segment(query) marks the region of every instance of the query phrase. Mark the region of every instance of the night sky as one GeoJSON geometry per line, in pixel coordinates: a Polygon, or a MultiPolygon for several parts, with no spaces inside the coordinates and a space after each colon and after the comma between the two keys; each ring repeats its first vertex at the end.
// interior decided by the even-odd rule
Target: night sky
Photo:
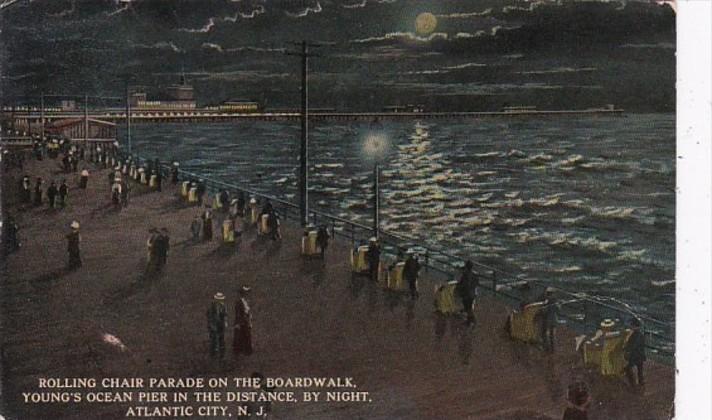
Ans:
{"type": "Polygon", "coordinates": [[[153,95],[176,80],[183,69],[195,88],[199,104],[209,104],[232,98],[251,98],[265,102],[268,108],[296,107],[299,103],[299,58],[283,54],[293,42],[305,39],[324,43],[312,64],[311,106],[350,110],[380,110],[384,105],[417,103],[433,110],[497,110],[505,105],[535,105],[543,109],[587,108],[612,103],[634,112],[669,112],[675,109],[675,13],[669,5],[646,1],[381,0],[199,0],[33,0],[24,0],[0,13],[2,95],[7,102],[18,95],[61,94],[122,95],[125,75],[130,74],[153,95]],[[432,33],[417,33],[415,21],[421,13],[430,13],[438,19],[432,33]]]}

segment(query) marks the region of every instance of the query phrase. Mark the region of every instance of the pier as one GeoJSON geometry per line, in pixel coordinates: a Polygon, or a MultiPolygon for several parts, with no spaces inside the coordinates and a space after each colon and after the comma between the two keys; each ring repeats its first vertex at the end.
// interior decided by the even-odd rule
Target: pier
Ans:
{"type": "MultiPolygon", "coordinates": [[[[522,118],[539,117],[606,116],[619,116],[625,112],[621,109],[597,108],[595,109],[569,110],[531,110],[480,112],[319,112],[309,113],[309,119],[315,121],[358,121],[389,120],[440,119],[522,118]]],[[[301,117],[300,112],[275,112],[231,113],[197,109],[191,110],[150,110],[132,109],[130,113],[131,123],[187,123],[253,121],[299,121],[301,117]]],[[[39,110],[21,111],[11,111],[4,109],[2,116],[5,120],[16,121],[28,126],[43,119],[47,121],[80,118],[84,118],[84,114],[79,111],[74,112],[60,111],[47,111],[43,113],[39,110]]],[[[117,123],[125,122],[127,113],[123,110],[92,110],[87,118],[117,123]]]]}
{"type": "MultiPolygon", "coordinates": [[[[370,392],[372,403],[274,404],[275,419],[387,418],[422,419],[472,418],[483,419],[559,419],[565,407],[566,386],[574,379],[584,379],[590,386],[593,402],[589,415],[591,419],[645,418],[667,420],[674,393],[674,369],[658,359],[646,363],[647,386],[636,392],[621,378],[605,378],[586,369],[574,348],[575,327],[565,323],[559,328],[557,351],[549,355],[535,346],[511,341],[502,330],[511,306],[497,294],[497,284],[476,304],[477,325],[468,329],[460,316],[443,316],[433,313],[433,287],[445,281],[445,255],[429,255],[429,269],[420,275],[421,298],[415,302],[386,293],[375,284],[350,274],[349,255],[353,241],[363,236],[357,226],[333,219],[329,229],[338,234],[328,250],[326,264],[305,260],[298,254],[302,231],[286,204],[275,202],[286,217],[282,240],[274,243],[257,236],[253,229],[246,231],[236,253],[224,253],[217,240],[194,245],[188,243],[190,220],[200,211],[179,201],[176,189],[165,183],[161,193],[134,184],[130,205],[116,212],[109,204],[108,172],[83,161],[79,165],[92,171],[88,190],[77,189],[73,175],[61,175],[58,160],[26,161],[25,173],[47,179],[67,177],[70,187],[68,207],[58,212],[43,208],[19,209],[13,195],[21,173],[12,172],[2,177],[3,211],[17,216],[23,248],[3,261],[2,326],[2,388],[6,405],[1,412],[8,418],[58,419],[123,418],[127,407],[121,404],[23,404],[19,393],[37,388],[37,377],[129,377],[248,376],[256,370],[267,376],[353,376],[359,391],[370,392]],[[255,354],[236,360],[230,353],[222,364],[209,359],[205,312],[215,291],[226,293],[231,324],[236,291],[245,283],[254,289],[249,299],[253,310],[255,354]],[[170,229],[171,247],[164,275],[148,282],[140,274],[145,263],[147,230],[154,226],[170,229]],[[81,222],[83,268],[66,273],[66,226],[75,219],[81,222]],[[117,336],[126,347],[125,352],[102,341],[104,332],[117,336]]],[[[322,224],[324,215],[312,212],[310,216],[322,224]]],[[[225,341],[232,342],[229,329],[225,341]]]]}

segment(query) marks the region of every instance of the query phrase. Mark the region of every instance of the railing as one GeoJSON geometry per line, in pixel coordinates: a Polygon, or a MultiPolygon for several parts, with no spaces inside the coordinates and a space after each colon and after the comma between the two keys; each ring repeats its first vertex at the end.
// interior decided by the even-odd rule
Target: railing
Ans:
{"type": "MultiPolygon", "coordinates": [[[[672,363],[675,349],[674,339],[675,333],[674,322],[664,322],[648,316],[635,313],[627,304],[608,297],[573,291],[541,281],[528,281],[523,274],[517,275],[495,267],[472,261],[481,279],[480,286],[493,295],[514,305],[532,302],[548,288],[556,292],[560,299],[560,314],[563,321],[579,332],[594,332],[603,319],[610,318],[625,322],[635,317],[645,325],[646,343],[650,353],[663,362],[672,363]]],[[[422,241],[406,235],[379,230],[379,239],[382,245],[382,254],[389,258],[394,258],[402,251],[411,249],[424,258],[421,262],[424,268],[449,280],[455,279],[466,258],[436,247],[419,245],[422,241]]],[[[260,202],[269,200],[280,217],[286,220],[300,221],[299,206],[277,197],[234,184],[212,179],[207,176],[185,170],[178,169],[180,179],[202,180],[208,192],[214,193],[225,190],[233,194],[241,192],[255,198],[260,202]]],[[[332,237],[340,236],[351,241],[352,247],[365,242],[375,234],[372,227],[316,210],[310,210],[308,216],[313,225],[324,225],[329,229],[332,237]]],[[[172,167],[164,163],[161,168],[163,174],[168,176],[172,167]]],[[[133,155],[140,162],[147,162],[143,158],[133,155]]]]}

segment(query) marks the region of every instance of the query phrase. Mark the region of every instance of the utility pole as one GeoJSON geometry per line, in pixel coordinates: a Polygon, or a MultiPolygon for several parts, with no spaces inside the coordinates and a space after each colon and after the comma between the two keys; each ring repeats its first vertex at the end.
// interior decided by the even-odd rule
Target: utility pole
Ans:
{"type": "Polygon", "coordinates": [[[309,57],[318,57],[318,55],[309,52],[309,47],[318,47],[319,45],[303,41],[295,44],[301,47],[301,51],[297,52],[288,52],[285,54],[299,56],[302,58],[302,68],[301,79],[302,83],[301,90],[301,133],[300,156],[299,181],[300,219],[302,225],[305,226],[308,222],[308,161],[309,157],[308,138],[308,121],[309,117],[308,112],[308,70],[309,72],[308,61],[309,57]]]}
{"type": "Polygon", "coordinates": [[[44,94],[42,91],[41,95],[41,99],[40,120],[40,138],[42,142],[44,140],[45,132],[45,120],[44,113],[45,109],[44,100],[44,94]]]}
{"type": "Polygon", "coordinates": [[[131,155],[131,122],[130,111],[131,113],[130,97],[129,80],[127,77],[126,84],[126,120],[127,142],[127,153],[131,155]]]}
{"type": "Polygon", "coordinates": [[[85,94],[84,103],[84,142],[85,140],[84,146],[88,148],[89,130],[88,108],[88,95],[85,94]]]}
{"type": "Polygon", "coordinates": [[[379,165],[377,161],[374,165],[374,205],[373,228],[374,236],[379,239],[380,236],[380,195],[379,172],[379,165]]]}

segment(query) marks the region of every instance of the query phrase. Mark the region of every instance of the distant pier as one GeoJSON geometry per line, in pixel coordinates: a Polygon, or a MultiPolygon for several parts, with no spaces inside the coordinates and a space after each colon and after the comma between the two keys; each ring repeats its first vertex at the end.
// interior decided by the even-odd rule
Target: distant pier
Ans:
{"type": "MultiPolygon", "coordinates": [[[[458,111],[436,112],[321,112],[309,113],[310,120],[337,121],[407,120],[422,119],[466,119],[499,118],[544,117],[571,116],[620,115],[625,111],[621,109],[605,108],[576,110],[531,110],[480,112],[458,111]]],[[[276,112],[236,113],[197,109],[191,110],[131,110],[130,117],[133,123],[189,123],[251,121],[298,121],[302,117],[300,112],[276,112]]],[[[85,116],[82,111],[47,111],[43,113],[39,110],[10,110],[4,109],[2,113],[5,120],[11,120],[26,124],[31,124],[44,118],[45,121],[80,118],[85,116]]],[[[107,121],[117,123],[126,121],[126,110],[106,109],[108,110],[92,110],[88,118],[107,121]]]]}

